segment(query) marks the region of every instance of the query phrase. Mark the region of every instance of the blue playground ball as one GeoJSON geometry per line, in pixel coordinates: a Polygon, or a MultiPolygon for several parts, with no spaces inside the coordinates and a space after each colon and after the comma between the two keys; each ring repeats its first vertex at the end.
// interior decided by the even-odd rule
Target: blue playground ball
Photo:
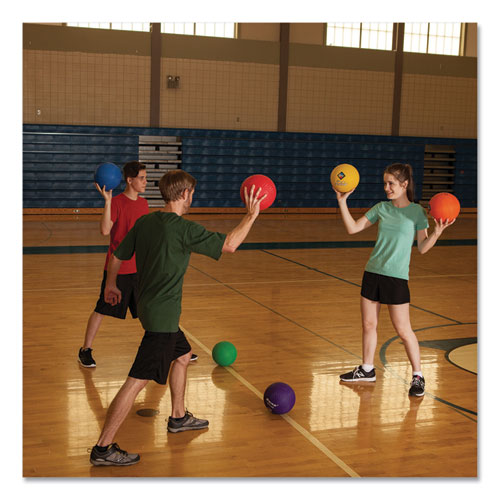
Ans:
{"type": "Polygon", "coordinates": [[[120,184],[122,177],[122,173],[119,167],[112,163],[102,163],[96,170],[94,175],[94,179],[97,184],[101,187],[101,190],[105,185],[105,190],[109,191],[116,188],[120,184]]]}
{"type": "Polygon", "coordinates": [[[293,407],[295,403],[295,394],[292,388],[287,383],[277,382],[269,385],[264,394],[264,402],[267,408],[274,414],[283,414],[289,412],[293,407]]]}

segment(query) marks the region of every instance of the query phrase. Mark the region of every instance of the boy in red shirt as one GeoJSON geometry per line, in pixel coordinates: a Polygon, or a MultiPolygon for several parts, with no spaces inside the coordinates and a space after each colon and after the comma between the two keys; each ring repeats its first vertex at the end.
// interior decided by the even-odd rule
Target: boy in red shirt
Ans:
{"type": "Polygon", "coordinates": [[[125,319],[128,308],[133,318],[137,318],[136,304],[137,298],[137,287],[135,254],[130,260],[123,261],[119,270],[117,285],[122,292],[124,300],[119,304],[112,306],[104,301],[104,289],[106,281],[108,261],[111,256],[128,232],[134,225],[138,218],[149,213],[148,201],[138,195],[145,192],[147,181],[146,166],[138,161],[132,161],[124,164],[123,173],[127,185],[125,190],[119,195],[112,197],[112,190],[106,191],[105,186],[101,189],[96,183],[96,187],[105,200],[104,211],[100,223],[101,234],[110,236],[110,242],[105,263],[100,296],[94,310],[89,318],[85,334],[84,345],[80,348],[78,358],[83,367],[95,367],[96,363],[92,356],[92,344],[104,316],[110,316],[125,319]]]}

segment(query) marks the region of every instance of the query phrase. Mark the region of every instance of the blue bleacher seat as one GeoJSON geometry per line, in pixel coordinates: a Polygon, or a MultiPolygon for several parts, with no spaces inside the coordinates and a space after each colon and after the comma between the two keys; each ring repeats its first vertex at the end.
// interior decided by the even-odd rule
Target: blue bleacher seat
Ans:
{"type": "MultiPolygon", "coordinates": [[[[23,129],[23,202],[25,208],[58,208],[100,207],[104,202],[92,183],[94,170],[102,162],[109,161],[121,166],[128,161],[138,159],[138,135],[178,136],[182,138],[182,168],[194,175],[198,182],[193,206],[220,207],[243,206],[239,196],[239,186],[246,177],[259,173],[270,176],[277,185],[278,196],[274,206],[287,207],[337,207],[337,202],[329,180],[331,170],[339,163],[352,163],[358,168],[361,178],[360,185],[350,198],[350,207],[369,207],[384,198],[382,174],[385,167],[392,162],[410,162],[414,168],[417,196],[421,192],[425,144],[455,144],[456,154],[455,188],[463,206],[477,206],[477,141],[472,139],[452,139],[416,137],[401,137],[366,135],[230,130],[52,125],[24,124],[23,129]]],[[[123,183],[116,193],[125,187],[123,183]]]]}

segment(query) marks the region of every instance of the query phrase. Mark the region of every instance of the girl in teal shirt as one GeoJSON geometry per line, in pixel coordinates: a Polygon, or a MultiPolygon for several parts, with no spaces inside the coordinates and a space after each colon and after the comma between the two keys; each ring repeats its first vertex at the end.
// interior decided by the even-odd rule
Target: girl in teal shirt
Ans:
{"type": "Polygon", "coordinates": [[[354,190],[346,193],[335,192],[344,224],[349,234],[354,234],[363,230],[378,222],[379,224],[376,243],[365,268],[361,291],[361,297],[363,364],[340,376],[342,382],[375,381],[374,357],[377,344],[377,326],[381,304],[387,304],[391,320],[396,331],[403,343],[413,370],[413,376],[409,392],[410,396],[423,396],[425,391],[425,380],[421,371],[419,346],[417,338],[411,327],[409,311],[410,295],[408,285],[409,266],[413,242],[416,234],[419,252],[423,254],[433,247],[445,228],[455,221],[433,219],[435,223],[434,231],[429,235],[427,218],[424,208],[414,202],[414,185],[411,165],[397,163],[387,167],[384,172],[384,188],[388,201],[378,203],[357,220],[353,219],[347,206],[347,199],[354,190]]]}

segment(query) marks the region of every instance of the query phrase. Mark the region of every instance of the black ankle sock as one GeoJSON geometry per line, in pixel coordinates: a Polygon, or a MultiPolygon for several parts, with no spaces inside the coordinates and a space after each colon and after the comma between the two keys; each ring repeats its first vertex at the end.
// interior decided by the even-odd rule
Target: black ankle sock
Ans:
{"type": "Polygon", "coordinates": [[[103,453],[108,450],[109,445],[102,447],[97,445],[95,446],[98,452],[103,453]]]}
{"type": "Polygon", "coordinates": [[[176,422],[178,422],[184,419],[185,418],[185,414],[183,417],[177,418],[171,417],[172,420],[176,422]]]}

